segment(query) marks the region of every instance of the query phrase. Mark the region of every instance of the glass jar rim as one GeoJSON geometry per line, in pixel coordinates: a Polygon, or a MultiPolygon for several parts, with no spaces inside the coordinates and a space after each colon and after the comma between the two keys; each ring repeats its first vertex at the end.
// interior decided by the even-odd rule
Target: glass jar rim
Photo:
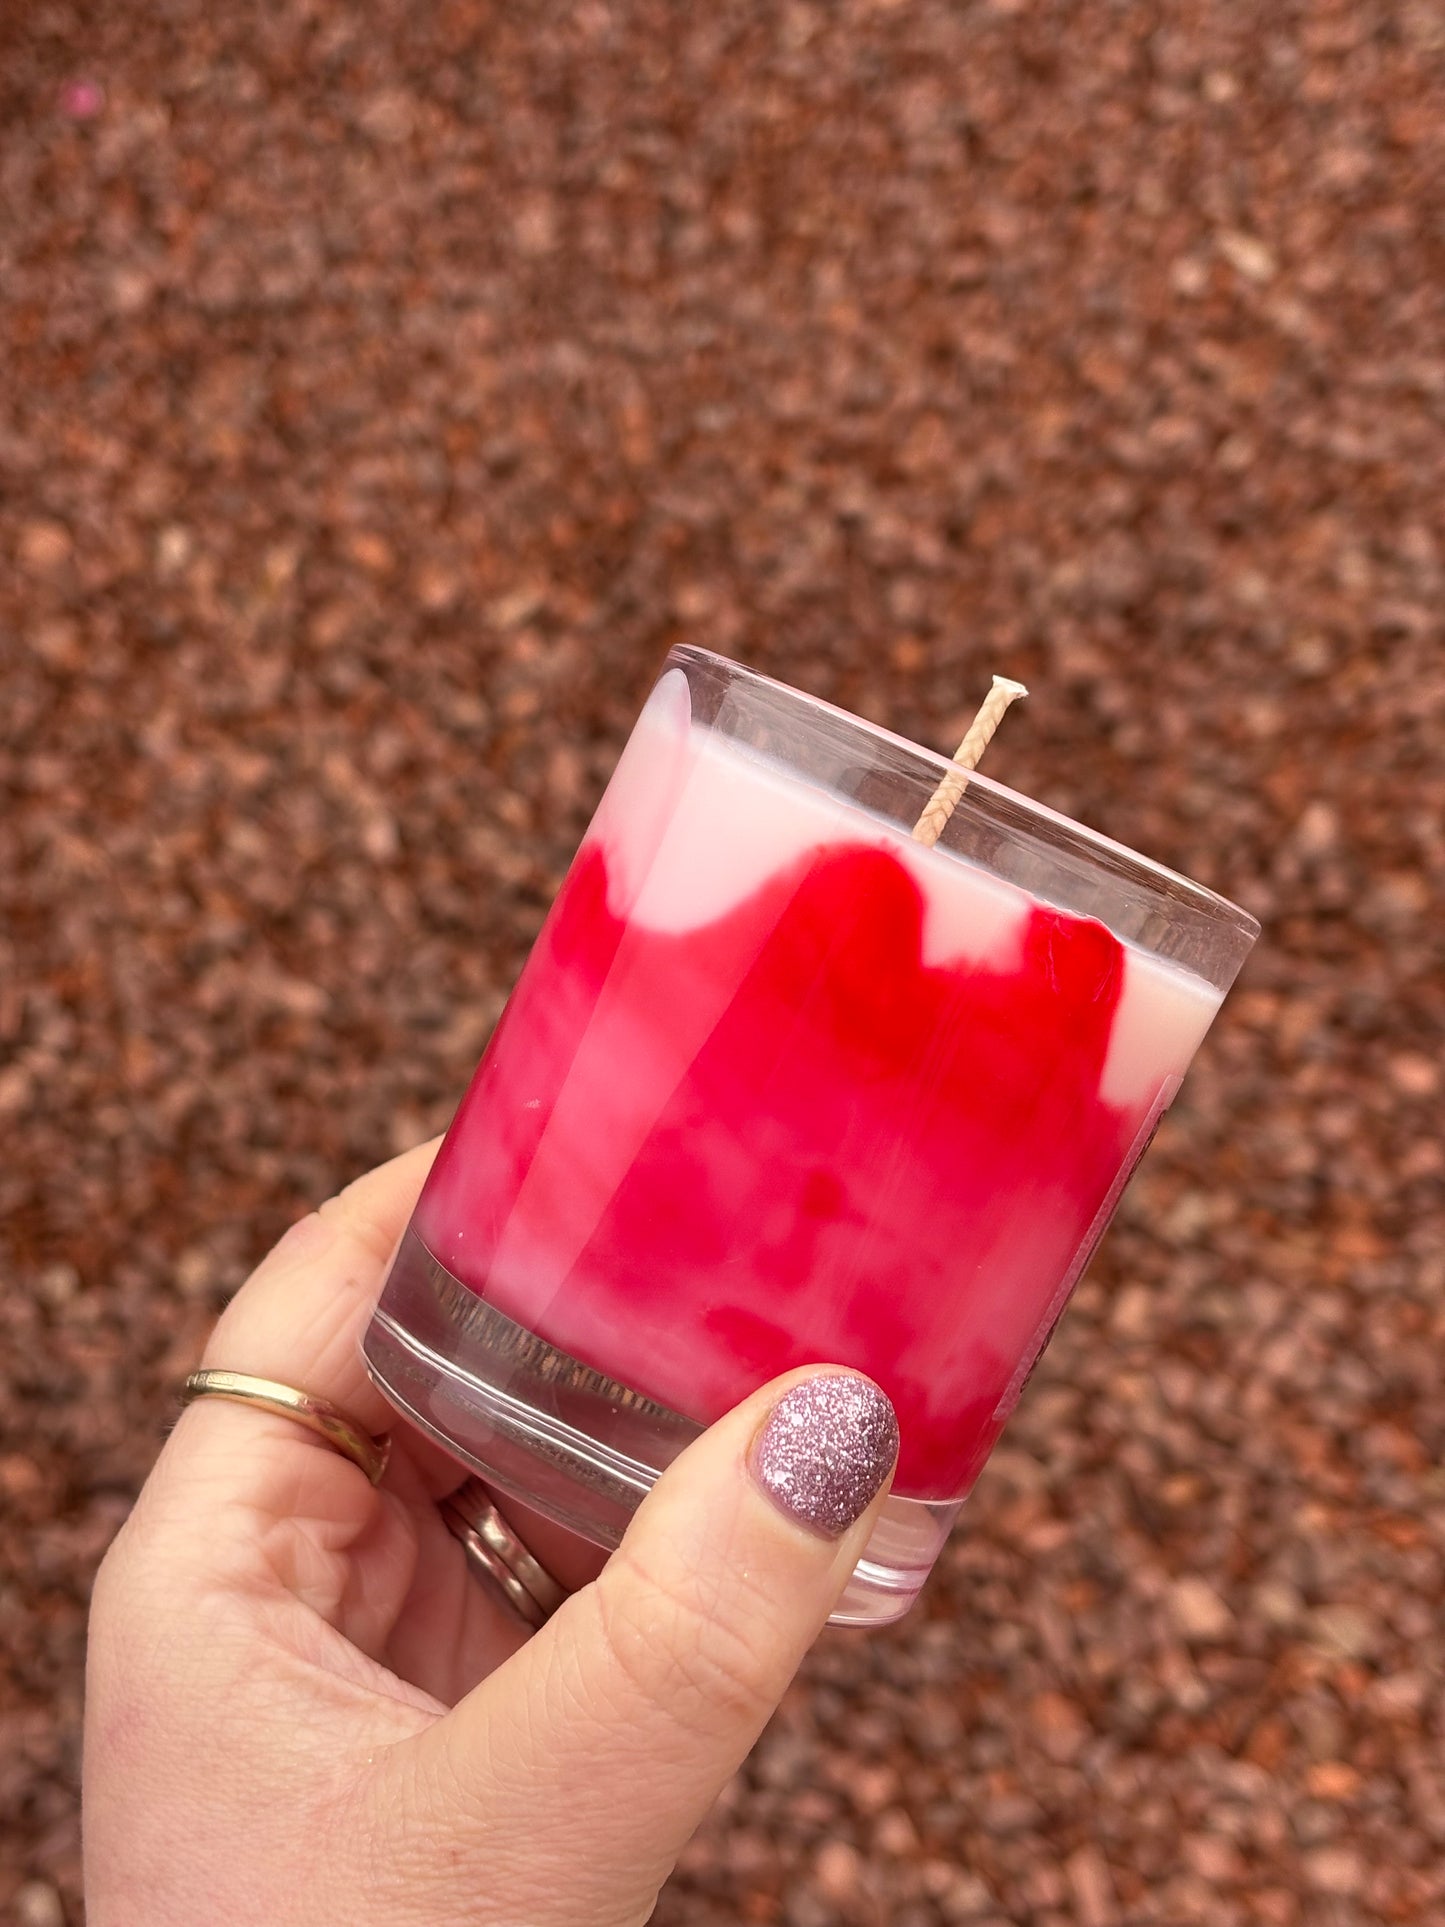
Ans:
{"type": "MultiPolygon", "coordinates": [[[[1261,924],[1249,911],[1221,894],[1118,841],[976,770],[968,772],[968,787],[961,802],[976,789],[1001,801],[1006,808],[1063,830],[1080,843],[1136,870],[1142,877],[1179,894],[1220,921],[1227,921],[1252,942],[1260,934],[1261,924]]],[[[950,757],[831,702],[700,645],[679,642],[668,650],[668,661],[697,661],[715,664],[730,675],[778,692],[803,707],[824,711],[862,734],[902,749],[936,771],[938,779],[959,767],[950,757]]]]}

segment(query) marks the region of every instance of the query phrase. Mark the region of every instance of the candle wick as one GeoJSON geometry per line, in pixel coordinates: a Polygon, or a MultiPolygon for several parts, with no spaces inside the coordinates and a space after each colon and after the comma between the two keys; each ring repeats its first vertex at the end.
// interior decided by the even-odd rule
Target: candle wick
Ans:
{"type": "Polygon", "coordinates": [[[934,791],[912,831],[913,838],[927,845],[935,844],[967,786],[969,772],[974,769],[1010,705],[1029,692],[1021,683],[995,675],[990,690],[952,759],[952,765],[934,791]]]}

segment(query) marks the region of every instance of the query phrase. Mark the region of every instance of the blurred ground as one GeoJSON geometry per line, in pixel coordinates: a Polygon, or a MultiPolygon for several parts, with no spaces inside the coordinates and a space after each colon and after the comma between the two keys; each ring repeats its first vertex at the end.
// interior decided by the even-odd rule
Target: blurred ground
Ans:
{"type": "Polygon", "coordinates": [[[1235,895],[1266,920],[1266,939],[1159,1140],[918,1614],[888,1637],[828,1637],[662,1905],[662,1923],[1344,1926],[1445,1916],[1442,1034],[1445,858],[1443,17],[1421,4],[953,4],[515,6],[462,0],[102,7],[97,0],[39,0],[0,21],[0,1101],[4,1290],[0,1300],[0,1911],[31,1927],[77,1922],[76,1754],[84,1609],[92,1568],[143,1476],[212,1313],[293,1213],[448,1117],[666,644],[703,641],[946,747],[995,668],[1034,687],[991,755],[993,773],[1235,895]]]}

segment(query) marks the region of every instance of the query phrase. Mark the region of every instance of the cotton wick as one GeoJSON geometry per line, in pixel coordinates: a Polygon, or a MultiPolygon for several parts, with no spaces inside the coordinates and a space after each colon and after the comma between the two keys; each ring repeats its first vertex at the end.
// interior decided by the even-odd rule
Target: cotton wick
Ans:
{"type": "Polygon", "coordinates": [[[977,765],[1011,703],[1029,693],[1021,683],[995,675],[992,680],[992,687],[951,760],[951,766],[933,793],[913,829],[912,838],[930,846],[936,843],[967,785],[968,775],[977,765]]]}

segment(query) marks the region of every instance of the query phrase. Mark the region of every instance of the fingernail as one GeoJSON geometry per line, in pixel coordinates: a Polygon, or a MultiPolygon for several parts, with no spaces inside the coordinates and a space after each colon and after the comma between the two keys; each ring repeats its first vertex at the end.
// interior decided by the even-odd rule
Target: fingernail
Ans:
{"type": "Polygon", "coordinates": [[[899,1434],[895,1411],[887,1396],[870,1381],[849,1373],[826,1373],[796,1385],[779,1400],[756,1439],[751,1458],[753,1474],[763,1489],[785,1513],[825,1538],[838,1538],[864,1512],[887,1478],[898,1452],[899,1434]]]}

